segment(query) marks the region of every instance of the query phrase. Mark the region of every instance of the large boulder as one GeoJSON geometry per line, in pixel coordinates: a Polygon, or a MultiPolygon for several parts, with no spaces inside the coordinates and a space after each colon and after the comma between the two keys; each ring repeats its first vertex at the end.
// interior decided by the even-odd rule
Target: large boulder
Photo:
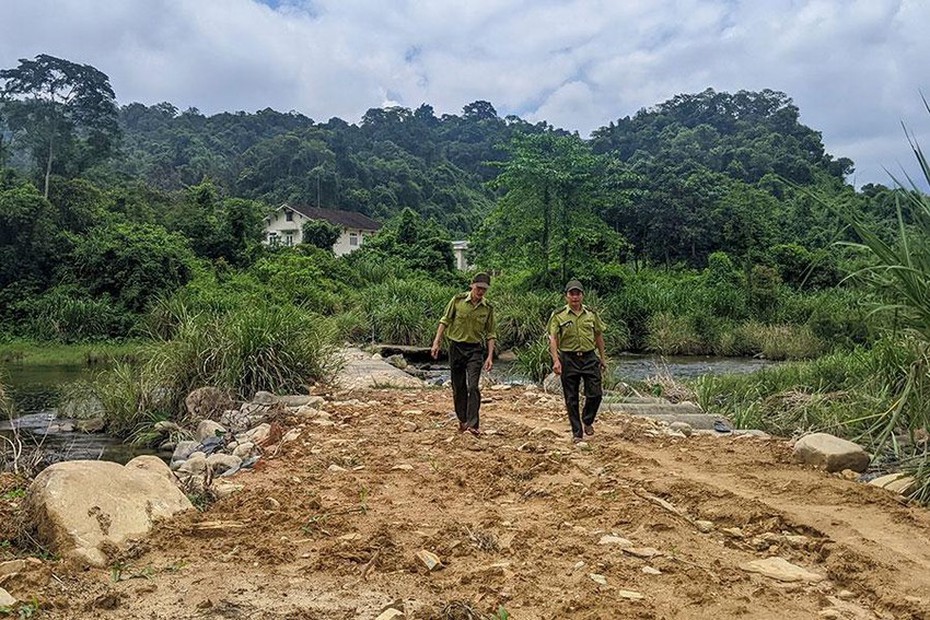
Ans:
{"type": "Polygon", "coordinates": [[[185,399],[186,408],[192,420],[199,421],[205,419],[218,420],[225,410],[231,409],[235,404],[227,393],[215,387],[202,387],[191,391],[185,399]]]}
{"type": "Polygon", "coordinates": [[[861,473],[866,470],[871,460],[870,455],[857,444],[826,433],[812,433],[801,438],[794,444],[794,456],[797,461],[822,468],[829,472],[837,472],[846,469],[861,473]]]}
{"type": "Polygon", "coordinates": [[[96,461],[72,461],[55,464],[42,471],[29,486],[25,503],[39,540],[60,555],[97,567],[106,566],[109,554],[123,546],[129,541],[147,535],[156,519],[167,517],[192,508],[190,501],[176,486],[173,474],[165,463],[153,456],[139,456],[123,466],[112,462],[96,461]]]}

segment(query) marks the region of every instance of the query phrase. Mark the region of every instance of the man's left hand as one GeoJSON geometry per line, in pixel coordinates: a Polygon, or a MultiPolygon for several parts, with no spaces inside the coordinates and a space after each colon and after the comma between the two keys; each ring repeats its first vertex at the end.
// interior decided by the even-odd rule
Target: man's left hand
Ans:
{"type": "Polygon", "coordinates": [[[489,372],[493,367],[493,361],[490,357],[486,359],[484,366],[484,370],[489,372]]]}

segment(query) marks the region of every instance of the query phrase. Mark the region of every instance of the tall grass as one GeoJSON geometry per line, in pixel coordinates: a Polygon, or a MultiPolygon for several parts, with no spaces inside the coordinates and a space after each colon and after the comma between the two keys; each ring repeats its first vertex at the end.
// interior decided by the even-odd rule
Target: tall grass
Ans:
{"type": "MultiPolygon", "coordinates": [[[[886,388],[892,390],[895,398],[890,407],[874,418],[868,432],[880,449],[886,448],[890,442],[897,451],[896,433],[930,429],[930,345],[930,244],[930,197],[908,177],[906,184],[896,180],[900,189],[896,196],[897,218],[897,235],[893,241],[886,241],[875,231],[857,219],[846,217],[861,241],[853,246],[867,252],[874,258],[874,263],[853,275],[873,285],[882,301],[874,309],[874,313],[894,316],[894,325],[915,354],[903,364],[899,361],[890,367],[897,372],[886,388]]],[[[925,501],[930,499],[930,465],[925,444],[922,454],[915,454],[919,449],[913,443],[909,454],[911,471],[918,477],[919,485],[915,495],[925,501]]],[[[930,165],[919,144],[911,139],[911,146],[925,182],[930,184],[930,165]]],[[[928,113],[930,107],[924,99],[928,113]]]]}
{"type": "Polygon", "coordinates": [[[147,361],[138,367],[122,364],[101,375],[95,385],[96,392],[104,406],[110,431],[120,435],[138,434],[153,422],[162,419],[180,419],[184,417],[183,400],[191,390],[204,386],[218,387],[243,400],[251,398],[258,389],[281,393],[294,393],[310,382],[328,380],[338,370],[341,360],[337,353],[337,328],[332,320],[294,307],[257,304],[228,314],[218,315],[200,315],[186,320],[180,325],[175,338],[154,344],[149,351],[147,361]]]}
{"type": "Polygon", "coordinates": [[[424,279],[390,279],[366,288],[362,305],[370,329],[371,339],[378,342],[397,344],[427,346],[431,343],[443,311],[447,303],[458,290],[424,279]]]}

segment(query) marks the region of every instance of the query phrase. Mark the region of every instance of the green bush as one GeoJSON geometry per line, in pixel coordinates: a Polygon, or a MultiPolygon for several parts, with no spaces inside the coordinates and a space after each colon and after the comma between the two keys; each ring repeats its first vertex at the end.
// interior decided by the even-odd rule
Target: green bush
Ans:
{"type": "Polygon", "coordinates": [[[257,303],[227,314],[198,315],[183,321],[174,339],[154,344],[145,361],[138,369],[123,364],[102,375],[94,386],[106,409],[109,429],[120,435],[135,433],[155,420],[183,416],[183,400],[190,391],[200,386],[211,386],[226,390],[242,399],[251,398],[258,389],[281,393],[294,393],[310,382],[330,380],[342,362],[336,352],[337,329],[332,320],[291,306],[276,306],[257,303]]]}

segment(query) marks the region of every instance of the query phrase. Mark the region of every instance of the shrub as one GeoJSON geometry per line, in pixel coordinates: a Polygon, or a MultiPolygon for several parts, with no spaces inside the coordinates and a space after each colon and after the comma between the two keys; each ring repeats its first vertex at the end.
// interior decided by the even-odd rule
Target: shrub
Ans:
{"type": "Polygon", "coordinates": [[[258,390],[293,394],[309,382],[329,380],[338,369],[341,360],[336,353],[336,328],[331,320],[293,307],[255,304],[227,314],[199,315],[184,321],[174,339],[154,344],[141,368],[120,364],[102,375],[95,384],[95,389],[106,410],[109,428],[118,435],[137,433],[156,420],[183,416],[183,400],[192,389],[206,385],[221,388],[248,400],[258,390]]]}

